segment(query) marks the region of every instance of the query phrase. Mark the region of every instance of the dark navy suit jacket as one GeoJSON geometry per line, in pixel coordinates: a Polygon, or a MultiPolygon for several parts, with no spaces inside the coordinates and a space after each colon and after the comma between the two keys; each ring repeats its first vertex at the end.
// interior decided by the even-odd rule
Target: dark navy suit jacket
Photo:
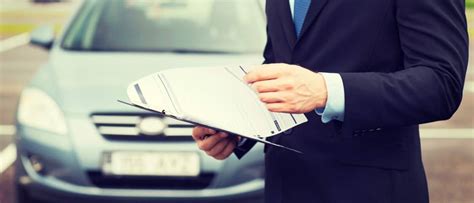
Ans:
{"type": "MultiPolygon", "coordinates": [[[[302,35],[297,39],[290,11],[288,0],[267,0],[266,7],[268,40],[264,53],[265,63],[280,63],[297,64],[314,71],[340,73],[344,83],[345,99],[345,122],[333,121],[324,125],[315,112],[307,112],[308,122],[295,128],[290,135],[283,134],[270,138],[275,142],[303,151],[301,155],[273,147],[266,147],[266,201],[271,203],[286,202],[322,202],[361,203],[384,202],[417,203],[428,202],[427,184],[421,157],[419,131],[418,124],[451,118],[461,101],[468,57],[468,38],[466,25],[464,0],[313,0],[302,29],[302,35]]],[[[235,152],[240,158],[254,144],[250,141],[235,152]]]]}

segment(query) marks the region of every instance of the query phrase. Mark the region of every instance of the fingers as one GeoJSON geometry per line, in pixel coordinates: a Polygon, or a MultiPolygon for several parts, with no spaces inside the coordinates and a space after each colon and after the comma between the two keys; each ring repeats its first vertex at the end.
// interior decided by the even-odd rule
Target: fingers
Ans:
{"type": "Polygon", "coordinates": [[[193,128],[192,136],[195,141],[198,141],[203,140],[205,135],[211,135],[216,133],[216,131],[212,129],[206,128],[201,126],[197,126],[193,128]]]}
{"type": "Polygon", "coordinates": [[[305,112],[300,112],[302,111],[293,105],[287,104],[289,103],[285,103],[279,102],[281,103],[267,103],[266,106],[269,111],[274,112],[291,113],[303,113],[305,112]]]}
{"type": "Polygon", "coordinates": [[[255,82],[251,85],[253,89],[260,93],[267,92],[275,92],[279,90],[280,90],[280,85],[278,80],[266,80],[262,81],[259,81],[255,82]]]}
{"type": "Polygon", "coordinates": [[[241,138],[232,136],[231,138],[227,133],[221,132],[216,133],[214,130],[202,127],[195,127],[193,130],[193,137],[197,144],[200,149],[206,152],[210,156],[214,157],[215,159],[222,160],[228,157],[232,153],[237,144],[237,141],[241,138]],[[209,135],[206,139],[205,135],[209,135]]]}
{"type": "Polygon", "coordinates": [[[209,155],[214,157],[222,153],[227,148],[230,143],[235,142],[233,138],[228,136],[228,134],[223,132],[218,132],[218,134],[215,130],[199,126],[198,126],[193,129],[193,138],[196,142],[198,146],[198,148],[204,151],[209,155]]]}
{"type": "Polygon", "coordinates": [[[262,65],[258,68],[253,68],[249,73],[248,72],[244,78],[244,80],[248,83],[253,83],[259,81],[270,80],[275,79],[279,77],[283,74],[282,69],[275,67],[278,66],[274,64],[270,64],[268,65],[262,65]]]}
{"type": "Polygon", "coordinates": [[[252,87],[258,92],[260,93],[267,92],[288,91],[293,90],[294,88],[294,84],[295,82],[293,80],[284,78],[285,77],[281,77],[277,79],[269,80],[259,81],[252,83],[252,87]]]}
{"type": "Polygon", "coordinates": [[[224,133],[220,132],[221,133],[214,134],[205,139],[196,141],[199,148],[200,149],[204,151],[208,151],[212,149],[220,140],[225,139],[226,139],[227,135],[228,134],[224,133]]]}
{"type": "Polygon", "coordinates": [[[214,157],[222,152],[227,146],[231,141],[231,139],[221,139],[216,145],[206,152],[207,155],[214,157]]]}
{"type": "Polygon", "coordinates": [[[220,151],[222,152],[218,154],[212,157],[216,158],[214,159],[222,160],[228,158],[233,152],[237,144],[237,141],[234,139],[229,139],[229,142],[224,149],[224,150],[220,151]]]}
{"type": "Polygon", "coordinates": [[[284,92],[269,92],[265,93],[262,93],[258,94],[260,100],[265,103],[274,103],[285,102],[287,99],[287,94],[284,92]]]}

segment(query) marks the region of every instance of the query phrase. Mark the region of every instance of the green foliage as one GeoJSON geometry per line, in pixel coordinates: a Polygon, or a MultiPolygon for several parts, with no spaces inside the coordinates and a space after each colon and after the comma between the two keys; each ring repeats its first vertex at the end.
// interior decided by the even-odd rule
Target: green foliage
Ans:
{"type": "Polygon", "coordinates": [[[474,0],[466,0],[466,8],[474,8],[474,0]]]}

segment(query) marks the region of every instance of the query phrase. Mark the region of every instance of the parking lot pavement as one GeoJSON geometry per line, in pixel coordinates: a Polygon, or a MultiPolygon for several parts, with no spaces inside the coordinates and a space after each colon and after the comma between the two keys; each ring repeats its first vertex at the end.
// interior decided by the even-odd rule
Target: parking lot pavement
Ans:
{"type": "MultiPolygon", "coordinates": [[[[474,200],[474,158],[474,131],[474,123],[473,119],[474,111],[474,69],[469,67],[463,101],[458,111],[450,120],[423,125],[422,135],[423,157],[430,189],[430,197],[432,202],[447,202],[462,203],[474,200]]],[[[20,92],[35,72],[47,59],[48,53],[42,49],[23,44],[6,51],[0,52],[0,154],[13,143],[14,126],[14,115],[20,92]]],[[[4,26],[6,24],[22,23],[35,25],[40,22],[64,22],[64,17],[68,12],[64,12],[59,19],[41,15],[44,9],[52,9],[48,7],[36,7],[38,13],[34,15],[15,12],[14,6],[10,6],[6,16],[2,9],[5,9],[1,3],[13,0],[0,0],[0,43],[15,35],[23,33],[24,29],[31,29],[31,27],[19,28],[4,26]]],[[[14,168],[11,166],[0,172],[0,203],[8,203],[13,202],[14,191],[13,182],[13,174],[14,168]]],[[[16,11],[26,8],[17,5],[16,11]]],[[[27,6],[34,6],[26,2],[22,2],[27,6]]],[[[474,61],[473,53],[470,61],[474,61]]],[[[470,46],[474,48],[474,42],[470,46]]],[[[60,7],[65,5],[55,5],[60,7]]],[[[0,157],[0,161],[5,160],[0,157]]]]}
{"type": "Polygon", "coordinates": [[[428,179],[430,199],[432,203],[472,203],[474,200],[474,144],[474,139],[422,139],[422,148],[423,158],[426,174],[428,179]]]}
{"type": "Polygon", "coordinates": [[[3,203],[11,203],[15,202],[14,199],[14,193],[15,191],[13,185],[14,187],[13,179],[14,173],[14,169],[13,167],[9,167],[8,169],[4,171],[0,177],[0,202],[3,203]]]}

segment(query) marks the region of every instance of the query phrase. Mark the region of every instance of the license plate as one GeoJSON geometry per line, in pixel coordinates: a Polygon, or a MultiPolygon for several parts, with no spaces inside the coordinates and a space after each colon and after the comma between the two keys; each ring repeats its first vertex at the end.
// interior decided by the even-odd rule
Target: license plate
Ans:
{"type": "Polygon", "coordinates": [[[118,151],[114,152],[108,152],[104,154],[102,169],[103,173],[107,175],[119,175],[142,176],[198,176],[200,172],[200,162],[198,154],[190,152],[127,152],[118,151]]]}

